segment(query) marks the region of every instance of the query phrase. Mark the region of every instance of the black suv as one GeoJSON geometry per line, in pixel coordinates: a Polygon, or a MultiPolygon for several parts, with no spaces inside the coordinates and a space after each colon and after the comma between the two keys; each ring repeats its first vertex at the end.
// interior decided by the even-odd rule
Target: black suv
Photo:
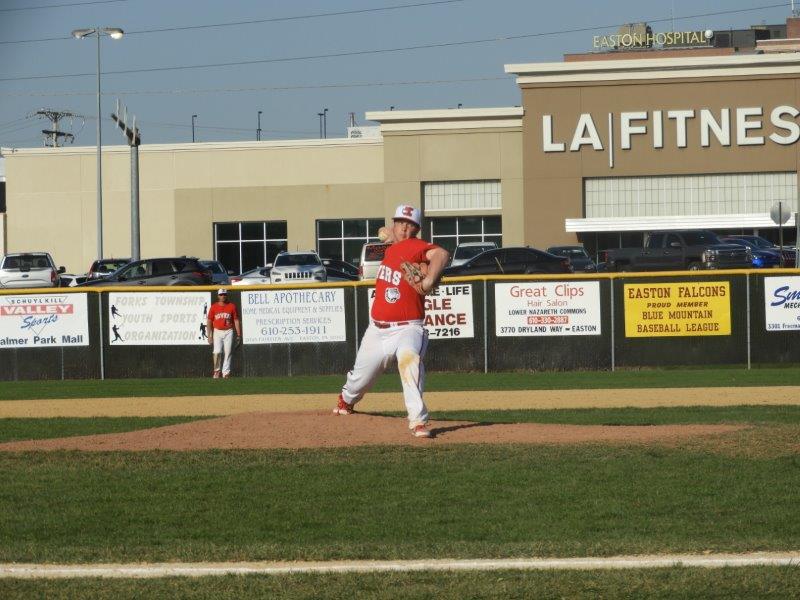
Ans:
{"type": "Polygon", "coordinates": [[[486,251],[481,253],[461,265],[448,267],[443,272],[443,276],[492,275],[509,274],[572,273],[573,271],[568,258],[561,257],[528,247],[507,247],[486,251]]]}
{"type": "Polygon", "coordinates": [[[82,286],[164,286],[187,285],[212,285],[212,271],[201,263],[196,257],[172,257],[170,258],[152,258],[132,262],[119,269],[111,275],[102,279],[86,281],[82,286]]]}

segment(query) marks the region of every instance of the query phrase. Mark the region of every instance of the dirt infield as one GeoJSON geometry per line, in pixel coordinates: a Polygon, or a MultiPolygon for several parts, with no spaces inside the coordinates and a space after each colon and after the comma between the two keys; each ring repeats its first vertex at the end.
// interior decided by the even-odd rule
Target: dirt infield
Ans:
{"type": "MultiPolygon", "coordinates": [[[[596,408],[761,405],[799,405],[798,387],[776,386],[772,387],[734,387],[633,389],[551,390],[428,392],[424,397],[434,417],[437,411],[469,410],[596,408]]],[[[109,398],[0,401],[0,418],[163,416],[218,416],[252,412],[283,412],[325,410],[335,404],[336,394],[282,394],[109,398]]],[[[370,393],[359,407],[366,411],[403,411],[402,395],[398,393],[370,393]]]]}
{"type": "Polygon", "coordinates": [[[213,449],[324,448],[378,445],[415,445],[479,443],[488,444],[574,444],[598,442],[609,443],[645,443],[683,439],[698,436],[722,434],[740,430],[745,426],[725,425],[612,426],[590,426],[535,424],[497,424],[451,421],[434,421],[430,423],[434,439],[418,439],[410,435],[405,418],[363,414],[336,416],[327,411],[281,413],[273,412],[247,413],[182,424],[123,433],[24,441],[0,444],[0,451],[57,450],[102,451],[136,451],[159,450],[183,451],[213,449]]]}

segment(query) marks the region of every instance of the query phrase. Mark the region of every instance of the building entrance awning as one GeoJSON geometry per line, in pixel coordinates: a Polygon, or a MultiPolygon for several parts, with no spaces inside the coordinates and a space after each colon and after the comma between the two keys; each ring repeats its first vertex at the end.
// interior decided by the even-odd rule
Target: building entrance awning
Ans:
{"type": "MultiPolygon", "coordinates": [[[[565,231],[578,233],[585,232],[608,232],[695,229],[764,229],[777,227],[768,213],[684,216],[644,217],[630,217],[626,218],[616,217],[565,219],[565,231]]],[[[793,215],[784,227],[795,227],[795,220],[793,215]]]]}

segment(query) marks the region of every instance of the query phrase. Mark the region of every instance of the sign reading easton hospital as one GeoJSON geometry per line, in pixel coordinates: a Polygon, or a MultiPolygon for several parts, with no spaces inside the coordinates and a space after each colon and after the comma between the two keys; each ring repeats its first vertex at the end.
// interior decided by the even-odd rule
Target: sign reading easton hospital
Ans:
{"type": "Polygon", "coordinates": [[[709,38],[704,31],[672,31],[655,33],[635,32],[593,36],[593,49],[602,49],[619,48],[623,49],[650,47],[654,45],[665,46],[709,46],[709,38]]]}
{"type": "Polygon", "coordinates": [[[346,326],[344,296],[344,290],[340,288],[320,288],[318,289],[292,289],[273,291],[262,291],[242,292],[241,296],[243,343],[248,344],[305,343],[338,342],[346,341],[346,326]]]}
{"type": "Polygon", "coordinates": [[[764,281],[765,325],[767,331],[800,331],[800,277],[766,277],[764,281]]]}
{"type": "Polygon", "coordinates": [[[125,293],[109,292],[108,337],[111,346],[134,345],[200,345],[208,343],[206,327],[207,314],[211,301],[211,294],[207,292],[173,292],[125,293]]]}
{"type": "Polygon", "coordinates": [[[600,282],[577,282],[532,282],[505,284],[495,283],[495,332],[498,337],[531,336],[601,335],[600,282]]]}
{"type": "Polygon", "coordinates": [[[669,283],[624,284],[624,293],[625,333],[626,337],[721,336],[731,334],[730,283],[726,281],[720,282],[691,282],[669,283]]]}
{"type": "Polygon", "coordinates": [[[792,145],[800,141],[800,126],[797,121],[800,109],[789,105],[781,105],[765,109],[760,106],[725,108],[718,110],[685,107],[668,110],[644,110],[602,114],[582,113],[572,122],[556,123],[554,115],[542,114],[542,151],[547,153],[571,151],[576,153],[586,147],[598,151],[609,150],[610,142],[619,139],[619,147],[623,150],[631,150],[633,136],[645,136],[654,149],[665,148],[665,138],[675,140],[676,148],[687,148],[689,137],[700,140],[700,147],[707,148],[714,144],[724,147],[765,145],[767,141],[780,145],[792,145]],[[555,127],[565,128],[571,135],[557,137],[555,127]],[[762,130],[768,122],[774,130],[768,136],[762,130]]]}
{"type": "MultiPolygon", "coordinates": [[[[424,326],[427,331],[430,339],[474,338],[474,323],[472,285],[466,284],[441,284],[425,297],[425,313],[424,326]]],[[[368,311],[370,315],[375,295],[375,288],[371,287],[368,292],[368,311]]]]}
{"type": "Polygon", "coordinates": [[[9,348],[78,346],[88,346],[89,342],[86,294],[43,294],[19,296],[0,296],[0,347],[9,348]]]}

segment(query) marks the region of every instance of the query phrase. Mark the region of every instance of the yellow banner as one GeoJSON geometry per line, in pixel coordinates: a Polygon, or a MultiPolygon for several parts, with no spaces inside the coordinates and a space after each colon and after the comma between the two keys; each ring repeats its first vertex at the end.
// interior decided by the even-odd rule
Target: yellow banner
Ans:
{"type": "Polygon", "coordinates": [[[731,331],[730,306],[730,282],[697,282],[624,284],[625,337],[656,337],[730,335],[731,331]]]}

